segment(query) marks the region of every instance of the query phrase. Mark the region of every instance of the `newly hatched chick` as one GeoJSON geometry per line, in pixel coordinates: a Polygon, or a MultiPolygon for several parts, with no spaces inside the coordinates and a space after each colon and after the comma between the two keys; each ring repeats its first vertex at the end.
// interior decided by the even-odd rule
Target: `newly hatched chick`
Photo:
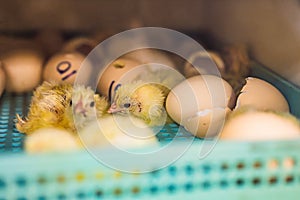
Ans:
{"type": "Polygon", "coordinates": [[[29,110],[27,117],[23,119],[17,114],[16,128],[17,128],[19,132],[29,134],[40,128],[49,127],[63,128],[75,133],[77,128],[81,128],[84,124],[90,120],[92,111],[96,108],[98,117],[104,114],[106,108],[108,110],[108,102],[103,98],[101,98],[90,89],[83,86],[73,86],[70,84],[59,84],[52,82],[45,82],[34,91],[29,110]],[[71,98],[73,94],[75,98],[71,98]],[[74,123],[74,119],[76,123],[76,127],[74,123]]]}
{"type": "Polygon", "coordinates": [[[109,107],[109,104],[106,98],[102,97],[101,97],[97,94],[95,94],[93,90],[89,87],[86,87],[82,85],[76,85],[73,89],[72,98],[70,101],[70,105],[66,110],[66,118],[71,118],[74,123],[76,130],[81,129],[88,123],[96,119],[101,117],[106,114],[109,107]]]}
{"type": "Polygon", "coordinates": [[[121,85],[117,90],[113,99],[113,103],[108,111],[109,113],[113,113],[130,114],[134,116],[143,120],[147,124],[151,126],[155,126],[162,125],[166,122],[167,116],[164,106],[166,95],[162,89],[155,84],[151,83],[134,82],[127,84],[121,85]]]}
{"type": "Polygon", "coordinates": [[[40,128],[47,127],[54,127],[68,129],[72,131],[74,130],[70,126],[72,120],[64,117],[66,108],[69,104],[72,94],[72,85],[68,84],[62,84],[62,85],[51,82],[44,82],[43,84],[36,88],[36,90],[34,91],[29,110],[27,117],[23,119],[17,114],[16,128],[19,132],[29,134],[40,128]]]}

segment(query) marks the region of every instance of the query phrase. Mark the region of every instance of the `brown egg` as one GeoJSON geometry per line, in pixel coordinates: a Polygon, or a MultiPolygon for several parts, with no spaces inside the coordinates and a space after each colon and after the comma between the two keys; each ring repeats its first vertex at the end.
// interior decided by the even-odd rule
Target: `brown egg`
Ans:
{"type": "MultiPolygon", "coordinates": [[[[85,58],[82,54],[75,52],[71,53],[59,53],[51,57],[46,64],[43,73],[43,79],[46,81],[54,81],[73,84],[76,78],[78,71],[81,66],[81,65],[85,58]]],[[[88,67],[86,73],[88,75],[90,74],[90,70],[88,67]]]]}
{"type": "Polygon", "coordinates": [[[128,58],[119,58],[107,67],[101,75],[98,85],[97,89],[101,94],[106,96],[109,97],[110,95],[115,89],[121,79],[121,77],[134,68],[140,65],[141,65],[141,63],[135,60],[128,58]]]}
{"type": "Polygon", "coordinates": [[[226,81],[219,77],[210,75],[203,75],[201,76],[195,76],[187,79],[173,88],[167,97],[166,102],[166,109],[171,118],[176,122],[182,125],[197,137],[212,136],[217,133],[212,130],[208,133],[208,129],[212,124],[217,127],[215,130],[219,129],[223,124],[225,117],[228,112],[234,105],[234,101],[235,99],[233,91],[231,87],[226,81]]]}
{"type": "Polygon", "coordinates": [[[64,44],[62,48],[62,51],[69,52],[78,52],[84,55],[87,55],[98,45],[97,41],[91,38],[83,37],[76,37],[71,39],[64,44]]]}
{"type": "Polygon", "coordinates": [[[200,51],[194,53],[188,58],[188,62],[185,63],[183,72],[186,78],[187,77],[188,78],[194,76],[204,74],[208,74],[213,70],[209,68],[214,67],[211,61],[213,61],[216,66],[221,72],[225,70],[225,66],[224,62],[221,57],[217,52],[209,51],[200,51]],[[195,67],[190,63],[194,63],[196,65],[195,67]]]}
{"type": "Polygon", "coordinates": [[[18,93],[27,92],[32,90],[41,83],[41,79],[42,69],[44,58],[41,53],[35,50],[31,49],[20,49],[9,52],[2,57],[3,64],[3,68],[6,75],[6,90],[10,92],[14,92],[18,93]]]}
{"type": "Polygon", "coordinates": [[[155,49],[151,49],[147,48],[149,49],[141,49],[133,51],[124,55],[123,56],[123,57],[137,60],[141,63],[144,64],[152,63],[156,63],[168,66],[176,69],[176,67],[173,61],[168,57],[166,53],[160,50],[155,49]]]}
{"type": "Polygon", "coordinates": [[[273,140],[296,139],[300,139],[300,125],[298,120],[293,116],[287,113],[282,113],[268,112],[259,110],[242,108],[244,109],[239,109],[233,112],[228,120],[225,125],[221,133],[220,138],[226,140],[254,141],[265,140],[273,140]]]}
{"type": "Polygon", "coordinates": [[[252,107],[257,109],[266,110],[272,110],[282,112],[289,112],[289,106],[287,101],[281,92],[275,87],[269,83],[261,79],[252,77],[248,77],[246,80],[246,83],[242,89],[239,96],[237,98],[236,109],[243,107],[252,107]]]}
{"type": "Polygon", "coordinates": [[[5,88],[6,77],[4,72],[3,67],[2,65],[4,64],[0,61],[0,96],[2,95],[5,88]]]}

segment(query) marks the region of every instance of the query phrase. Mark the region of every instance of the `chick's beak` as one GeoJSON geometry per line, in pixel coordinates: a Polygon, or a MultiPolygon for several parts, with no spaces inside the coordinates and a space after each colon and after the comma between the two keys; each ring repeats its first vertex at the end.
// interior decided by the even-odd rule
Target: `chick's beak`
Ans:
{"type": "Polygon", "coordinates": [[[107,112],[111,114],[116,113],[122,111],[120,108],[119,109],[115,103],[112,103],[111,106],[107,112]]]}
{"type": "Polygon", "coordinates": [[[80,101],[74,106],[74,110],[75,114],[79,114],[79,113],[84,115],[85,117],[86,115],[86,110],[84,108],[82,101],[80,101]]]}

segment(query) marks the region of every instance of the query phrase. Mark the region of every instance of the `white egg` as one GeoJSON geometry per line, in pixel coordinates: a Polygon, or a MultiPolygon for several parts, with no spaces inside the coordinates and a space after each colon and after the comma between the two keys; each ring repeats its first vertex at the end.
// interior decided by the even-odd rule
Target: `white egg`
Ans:
{"type": "MultiPolygon", "coordinates": [[[[207,129],[213,122],[218,121],[222,118],[223,122],[228,109],[230,109],[234,106],[235,100],[233,91],[230,85],[226,81],[219,77],[210,75],[204,75],[202,76],[195,76],[187,79],[176,86],[172,89],[168,96],[166,100],[166,108],[168,113],[173,120],[179,124],[183,125],[185,127],[195,135],[199,137],[205,137],[205,133],[207,129]],[[212,118],[210,117],[215,116],[212,118]]],[[[220,124],[214,124],[214,126],[220,126],[224,123],[220,124]]],[[[211,132],[209,135],[213,135],[211,132]]]]}
{"type": "Polygon", "coordinates": [[[55,128],[41,128],[26,137],[24,145],[25,149],[26,152],[30,153],[55,152],[67,151],[79,149],[81,146],[79,139],[69,132],[67,130],[55,128]]]}
{"type": "Polygon", "coordinates": [[[237,101],[235,109],[237,109],[243,107],[251,107],[262,110],[272,110],[282,112],[289,112],[289,105],[287,101],[281,92],[275,87],[269,83],[261,79],[252,77],[248,77],[246,80],[246,83],[242,89],[238,97],[237,96],[237,101]]]}
{"type": "Polygon", "coordinates": [[[43,61],[44,63],[44,58],[42,54],[36,50],[32,49],[19,49],[17,50],[11,51],[6,54],[2,56],[3,67],[6,77],[6,90],[10,92],[15,92],[19,93],[31,91],[40,84],[41,80],[43,61]]]}
{"type": "Polygon", "coordinates": [[[300,125],[298,120],[293,116],[287,113],[282,113],[268,112],[250,109],[240,109],[233,112],[232,115],[226,123],[221,133],[220,138],[226,140],[256,141],[263,140],[273,140],[296,139],[300,139],[300,125]]]}

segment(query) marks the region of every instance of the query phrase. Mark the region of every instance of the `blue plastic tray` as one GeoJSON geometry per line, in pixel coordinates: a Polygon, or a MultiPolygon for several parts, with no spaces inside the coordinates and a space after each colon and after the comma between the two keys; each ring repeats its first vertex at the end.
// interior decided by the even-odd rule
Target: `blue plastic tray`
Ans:
{"type": "MultiPolygon", "coordinates": [[[[262,199],[299,199],[300,193],[300,141],[240,143],[219,141],[211,153],[203,159],[198,158],[199,150],[210,144],[196,140],[185,154],[174,163],[160,170],[144,174],[134,174],[122,173],[103,166],[84,150],[75,152],[50,154],[28,155],[22,152],[23,135],[18,133],[14,126],[14,120],[15,113],[22,114],[26,113],[31,94],[15,95],[6,93],[2,98],[0,104],[0,150],[4,153],[0,154],[0,200],[17,199],[15,200],[34,199],[40,200],[49,199],[175,199],[228,199],[233,200],[241,199],[245,200],[262,199]]],[[[252,75],[264,78],[277,86],[287,98],[294,114],[300,119],[299,104],[300,90],[279,76],[256,64],[253,69],[252,75]]],[[[173,124],[162,130],[157,136],[160,141],[171,141],[179,127],[173,124]]],[[[178,144],[171,148],[179,148],[182,141],[191,136],[186,132],[181,132],[180,137],[176,137],[178,144]]],[[[112,158],[116,157],[110,149],[103,149],[107,156],[112,158]]]]}

